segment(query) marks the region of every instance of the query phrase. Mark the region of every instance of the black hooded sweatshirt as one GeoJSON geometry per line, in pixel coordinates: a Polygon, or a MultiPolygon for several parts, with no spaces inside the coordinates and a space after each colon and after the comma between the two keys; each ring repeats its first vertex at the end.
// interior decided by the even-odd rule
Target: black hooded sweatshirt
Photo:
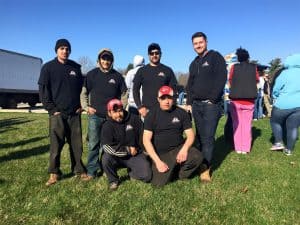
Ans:
{"type": "Polygon", "coordinates": [[[141,148],[142,122],[139,117],[128,112],[124,110],[124,118],[122,122],[117,122],[113,120],[109,117],[103,125],[101,133],[101,142],[103,146],[104,151],[109,154],[120,157],[124,157],[130,155],[128,148],[129,146],[138,148],[138,152],[141,152],[141,148]]]}

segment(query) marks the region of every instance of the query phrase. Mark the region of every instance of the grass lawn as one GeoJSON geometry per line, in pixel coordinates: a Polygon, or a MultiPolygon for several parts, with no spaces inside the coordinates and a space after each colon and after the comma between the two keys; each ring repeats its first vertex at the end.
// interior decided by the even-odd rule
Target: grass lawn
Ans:
{"type": "MultiPolygon", "coordinates": [[[[289,225],[300,224],[300,141],[297,142],[295,154],[291,156],[286,156],[280,152],[270,152],[271,140],[271,132],[268,118],[253,123],[254,144],[250,155],[236,155],[225,142],[223,136],[224,118],[220,120],[216,140],[217,146],[213,177],[213,182],[209,184],[200,184],[198,175],[187,181],[177,181],[162,188],[153,188],[152,185],[126,179],[116,192],[108,192],[106,178],[102,176],[98,179],[85,183],[70,175],[70,167],[68,146],[66,145],[62,155],[61,168],[64,173],[64,178],[57,184],[48,188],[44,185],[48,178],[47,170],[49,153],[48,124],[48,118],[47,114],[0,113],[0,224],[131,224],[155,225],[160,224],[231,224],[285,224],[289,225]]],[[[87,144],[84,140],[84,155],[83,159],[86,164],[87,157],[87,144]]],[[[83,136],[86,137],[86,116],[83,116],[83,136]]],[[[126,176],[126,170],[122,169],[119,175],[126,176]]]]}

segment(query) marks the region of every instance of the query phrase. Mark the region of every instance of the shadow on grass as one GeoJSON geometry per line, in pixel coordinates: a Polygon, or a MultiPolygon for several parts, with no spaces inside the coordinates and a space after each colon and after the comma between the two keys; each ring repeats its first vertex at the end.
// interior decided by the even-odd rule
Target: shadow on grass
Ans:
{"type": "Polygon", "coordinates": [[[0,149],[3,148],[8,148],[15,147],[23,145],[34,142],[39,141],[47,137],[45,136],[41,136],[43,137],[37,137],[25,140],[19,141],[14,143],[10,143],[0,144],[0,149]]]}
{"type": "Polygon", "coordinates": [[[15,128],[12,126],[26,123],[33,121],[31,120],[29,120],[24,117],[19,117],[17,118],[1,119],[0,122],[0,133],[3,133],[10,130],[14,129],[18,129],[19,128],[15,128]]]}
{"type": "Polygon", "coordinates": [[[218,169],[227,156],[232,150],[233,149],[232,142],[226,141],[226,139],[224,135],[223,135],[216,139],[215,144],[215,148],[214,155],[212,163],[212,170],[214,171],[218,169]]]}
{"type": "Polygon", "coordinates": [[[252,147],[256,139],[262,135],[261,129],[255,128],[257,127],[252,127],[252,141],[251,145],[252,147]]]}
{"type": "Polygon", "coordinates": [[[0,184],[4,184],[5,182],[5,180],[1,178],[0,179],[0,184]]]}
{"type": "Polygon", "coordinates": [[[7,155],[3,156],[0,157],[0,163],[9,161],[14,160],[22,159],[27,158],[32,156],[36,156],[48,152],[49,148],[49,144],[47,145],[45,145],[37,147],[31,149],[27,149],[19,151],[12,152],[7,155]]]}

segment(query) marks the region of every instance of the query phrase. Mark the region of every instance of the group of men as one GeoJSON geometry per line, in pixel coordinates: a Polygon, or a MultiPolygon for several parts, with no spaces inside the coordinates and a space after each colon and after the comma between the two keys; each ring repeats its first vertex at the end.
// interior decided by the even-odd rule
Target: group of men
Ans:
{"type": "Polygon", "coordinates": [[[97,67],[88,72],[84,79],[81,73],[79,65],[68,58],[71,52],[71,45],[67,39],[58,39],[55,46],[56,57],[42,67],[39,83],[41,101],[49,114],[50,138],[50,161],[48,170],[50,177],[46,184],[48,186],[55,184],[59,179],[62,173],[60,169],[60,155],[66,139],[70,147],[71,169],[73,173],[84,181],[88,181],[97,177],[102,172],[106,173],[110,190],[116,190],[120,183],[117,171],[119,167],[127,167],[130,178],[152,183],[156,186],[162,186],[176,178],[182,179],[187,178],[200,171],[201,181],[211,182],[211,165],[213,154],[216,128],[221,115],[221,100],[227,76],[226,65],[224,59],[218,52],[207,49],[207,36],[201,32],[196,32],[192,37],[193,46],[197,56],[191,64],[189,70],[190,74],[187,86],[187,105],[185,109],[177,107],[175,103],[177,81],[172,69],[160,62],[162,53],[160,46],[156,43],[152,43],[148,47],[149,64],[143,66],[144,60],[138,56],[139,65],[131,71],[129,78],[131,82],[125,82],[123,76],[113,68],[114,58],[111,49],[102,49],[98,55],[98,63],[97,67]],[[88,155],[86,168],[82,162],[82,144],[81,113],[84,109],[88,115],[88,155]],[[127,88],[131,92],[129,96],[129,111],[125,110],[120,99],[127,94],[127,88]],[[194,145],[195,136],[189,112],[193,115],[196,127],[196,136],[198,140],[198,145],[194,145]]]}

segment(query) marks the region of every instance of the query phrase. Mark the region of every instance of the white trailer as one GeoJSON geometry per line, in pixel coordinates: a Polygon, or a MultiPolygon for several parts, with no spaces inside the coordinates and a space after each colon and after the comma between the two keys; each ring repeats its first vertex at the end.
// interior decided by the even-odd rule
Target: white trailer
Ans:
{"type": "Polygon", "coordinates": [[[36,103],[40,102],[39,98],[38,89],[38,81],[41,68],[42,64],[42,59],[40,58],[18,53],[6,50],[0,49],[0,107],[5,108],[16,108],[18,103],[27,103],[32,107],[36,105],[36,103]]]}

